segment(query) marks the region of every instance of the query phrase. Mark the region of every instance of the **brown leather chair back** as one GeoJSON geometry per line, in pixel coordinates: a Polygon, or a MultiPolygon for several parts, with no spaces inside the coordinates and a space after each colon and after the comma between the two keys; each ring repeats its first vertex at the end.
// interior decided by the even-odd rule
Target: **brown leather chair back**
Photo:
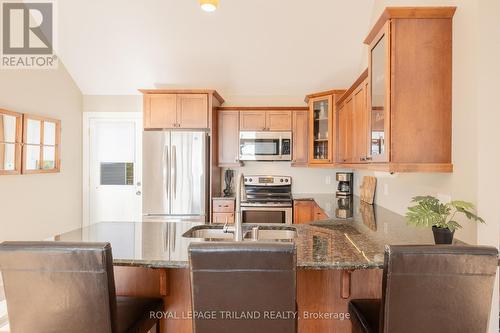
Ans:
{"type": "Polygon", "coordinates": [[[53,242],[5,242],[0,245],[0,268],[2,272],[7,303],[11,333],[35,332],[40,333],[52,332],[71,333],[116,332],[116,300],[110,243],[75,243],[53,242]]]}
{"type": "Polygon", "coordinates": [[[498,259],[498,250],[492,247],[417,245],[415,246],[386,246],[383,285],[381,332],[430,333],[463,332],[486,332],[490,310],[494,281],[498,259]]]}
{"type": "Polygon", "coordinates": [[[286,243],[265,243],[237,242],[229,243],[191,243],[189,250],[193,312],[195,316],[193,323],[195,333],[235,333],[264,333],[268,332],[279,333],[291,333],[296,332],[296,321],[295,317],[296,305],[296,257],[294,244],[286,243]],[[285,315],[282,319],[270,318],[277,313],[285,315]],[[247,314],[249,319],[242,319],[241,314],[247,314]],[[202,318],[197,314],[207,314],[202,318]]]}

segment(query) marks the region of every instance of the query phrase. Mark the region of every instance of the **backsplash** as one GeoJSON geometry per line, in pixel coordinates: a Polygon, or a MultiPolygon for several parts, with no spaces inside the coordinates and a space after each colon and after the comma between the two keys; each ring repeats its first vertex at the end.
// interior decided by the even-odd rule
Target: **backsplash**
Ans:
{"type": "MultiPolygon", "coordinates": [[[[245,165],[239,168],[233,168],[235,171],[235,178],[238,172],[249,175],[273,175],[292,176],[292,193],[335,193],[337,184],[335,178],[336,172],[342,171],[344,169],[316,168],[309,168],[291,167],[291,163],[287,162],[246,162],[245,165]]],[[[222,186],[224,187],[224,181],[222,175],[222,186]]],[[[227,168],[223,168],[222,174],[223,176],[224,172],[227,168]]]]}

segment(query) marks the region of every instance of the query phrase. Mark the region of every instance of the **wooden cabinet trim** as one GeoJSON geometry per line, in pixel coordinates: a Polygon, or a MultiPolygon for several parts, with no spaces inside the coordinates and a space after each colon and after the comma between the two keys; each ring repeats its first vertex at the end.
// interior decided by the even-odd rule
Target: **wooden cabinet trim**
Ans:
{"type": "Polygon", "coordinates": [[[205,94],[213,96],[220,103],[218,104],[223,104],[225,101],[222,97],[216,90],[208,89],[138,89],[138,91],[145,95],[162,94],[205,94]]]}
{"type": "Polygon", "coordinates": [[[347,98],[349,96],[359,87],[361,83],[367,80],[368,76],[368,68],[366,68],[351,86],[346,90],[344,94],[340,96],[338,100],[336,102],[337,106],[344,102],[347,98]]]}
{"type": "Polygon", "coordinates": [[[457,7],[451,6],[446,7],[386,7],[364,41],[365,44],[371,44],[374,39],[376,39],[377,34],[387,21],[391,19],[435,19],[452,18],[454,15],[457,7]]]}
{"type": "Polygon", "coordinates": [[[306,111],[310,109],[308,107],[284,106],[262,106],[258,107],[238,106],[221,106],[223,107],[218,107],[215,109],[219,110],[230,111],[306,111]]]}

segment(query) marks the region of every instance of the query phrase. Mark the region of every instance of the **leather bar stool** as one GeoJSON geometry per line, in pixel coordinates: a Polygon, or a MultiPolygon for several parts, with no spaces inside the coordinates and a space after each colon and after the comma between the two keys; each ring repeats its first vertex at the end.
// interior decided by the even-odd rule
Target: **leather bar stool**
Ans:
{"type": "Polygon", "coordinates": [[[445,246],[423,245],[419,246],[386,246],[382,290],[383,294],[382,299],[351,300],[349,304],[353,332],[428,333],[487,332],[494,282],[498,260],[498,252],[496,248],[483,246],[445,246]]]}
{"type": "Polygon", "coordinates": [[[193,314],[193,333],[256,333],[293,333],[297,331],[296,311],[296,257],[294,244],[286,243],[216,242],[218,243],[192,243],[189,248],[192,300],[193,314]]]}
{"type": "MultiPolygon", "coordinates": [[[[107,243],[26,242],[5,242],[0,245],[0,267],[3,278],[11,332],[16,333],[36,332],[41,333],[118,333],[129,332],[140,333],[148,331],[158,322],[150,317],[149,311],[161,311],[163,301],[159,299],[128,297],[116,297],[115,290],[111,246],[107,243]]],[[[160,325],[156,325],[158,333],[160,325]]]]}

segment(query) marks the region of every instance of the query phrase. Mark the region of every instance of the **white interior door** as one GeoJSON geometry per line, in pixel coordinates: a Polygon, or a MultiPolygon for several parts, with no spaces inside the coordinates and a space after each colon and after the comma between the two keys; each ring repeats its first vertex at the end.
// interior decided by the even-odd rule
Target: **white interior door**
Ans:
{"type": "Polygon", "coordinates": [[[102,222],[142,221],[142,119],[118,114],[110,117],[89,117],[88,122],[89,131],[88,150],[88,224],[102,222]]]}

